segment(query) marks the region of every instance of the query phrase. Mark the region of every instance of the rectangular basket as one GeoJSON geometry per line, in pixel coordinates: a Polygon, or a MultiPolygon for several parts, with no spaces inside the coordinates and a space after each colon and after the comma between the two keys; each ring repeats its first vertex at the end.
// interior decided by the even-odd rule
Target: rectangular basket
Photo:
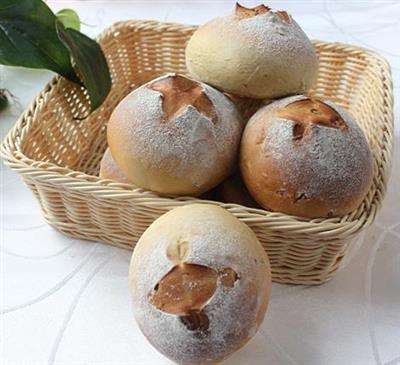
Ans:
{"type": "MultiPolygon", "coordinates": [[[[1,147],[2,156],[10,167],[20,173],[39,201],[46,221],[58,230],[70,236],[99,241],[126,248],[132,249],[143,231],[160,215],[177,206],[200,201],[189,197],[167,198],[130,186],[98,178],[99,163],[106,147],[106,125],[111,112],[119,101],[133,89],[153,78],[168,72],[186,73],[184,54],[185,46],[196,27],[183,25],[150,21],[128,21],[117,23],[102,34],[98,39],[107,57],[113,81],[112,91],[102,106],[83,121],[76,118],[88,114],[87,96],[76,85],[56,76],[32,103],[9,133],[1,147]]],[[[320,60],[318,80],[309,94],[314,96],[329,99],[343,106],[352,113],[364,131],[372,149],[375,162],[375,175],[371,189],[358,209],[345,217],[325,219],[306,219],[232,204],[212,203],[224,207],[254,230],[269,256],[274,281],[283,283],[318,284],[328,280],[339,267],[353,238],[373,221],[381,204],[385,191],[391,157],[393,127],[391,70],[384,59],[371,51],[347,45],[314,41],[314,45],[320,60]]]]}

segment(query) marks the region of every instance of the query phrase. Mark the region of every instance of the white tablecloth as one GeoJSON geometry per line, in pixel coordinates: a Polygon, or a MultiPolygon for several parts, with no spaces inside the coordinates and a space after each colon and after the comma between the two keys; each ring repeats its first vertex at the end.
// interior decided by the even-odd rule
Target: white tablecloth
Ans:
{"type": "MultiPolygon", "coordinates": [[[[101,244],[64,237],[44,223],[37,202],[15,173],[1,166],[1,294],[0,363],[5,365],[80,364],[125,365],[129,364],[158,365],[171,363],[149,345],[132,319],[127,284],[127,274],[130,252],[101,244]]],[[[400,154],[397,142],[391,181],[384,206],[375,224],[355,244],[351,258],[333,280],[323,285],[312,287],[274,284],[268,313],[260,331],[250,343],[225,363],[232,365],[247,364],[361,365],[376,364],[394,365],[400,362],[400,195],[398,187],[400,154]]],[[[270,1],[271,7],[288,9],[311,38],[352,43],[378,51],[392,63],[396,97],[398,101],[400,82],[399,55],[400,1],[270,1]]],[[[93,36],[116,20],[135,18],[192,23],[201,23],[230,9],[234,1],[63,1],[48,1],[54,10],[70,6],[79,12],[83,21],[91,26],[83,26],[83,32],[93,36]]],[[[1,68],[2,84],[18,97],[24,108],[51,76],[49,72],[1,68]]],[[[0,114],[1,137],[13,125],[19,113],[17,107],[0,114]]],[[[396,104],[396,138],[399,142],[399,108],[396,104]]]]}

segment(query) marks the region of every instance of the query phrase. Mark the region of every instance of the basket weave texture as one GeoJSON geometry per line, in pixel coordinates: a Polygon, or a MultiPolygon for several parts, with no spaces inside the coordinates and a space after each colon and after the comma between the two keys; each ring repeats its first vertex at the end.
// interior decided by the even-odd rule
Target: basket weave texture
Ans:
{"type": "MultiPolygon", "coordinates": [[[[55,77],[32,103],[9,133],[1,146],[1,155],[10,167],[20,173],[39,201],[46,221],[58,230],[70,236],[99,241],[126,248],[132,249],[144,230],[160,215],[175,207],[200,201],[189,197],[161,197],[154,193],[123,184],[97,178],[99,164],[106,147],[106,125],[112,111],[120,100],[132,90],[153,78],[168,72],[186,73],[184,54],[185,46],[196,27],[183,25],[150,21],[128,21],[117,23],[103,33],[98,39],[107,57],[113,81],[112,91],[102,106],[87,118],[81,119],[89,112],[86,94],[75,85],[59,77],[55,77]]],[[[349,249],[349,244],[359,232],[373,222],[384,196],[390,165],[393,134],[393,103],[390,67],[383,58],[371,51],[343,44],[313,41],[320,60],[318,79],[309,95],[331,100],[348,109],[356,119],[365,133],[373,152],[375,171],[372,187],[361,205],[352,213],[340,218],[318,219],[307,219],[230,204],[207,201],[225,208],[252,228],[269,255],[274,281],[283,283],[318,284],[331,278],[349,249]]]]}

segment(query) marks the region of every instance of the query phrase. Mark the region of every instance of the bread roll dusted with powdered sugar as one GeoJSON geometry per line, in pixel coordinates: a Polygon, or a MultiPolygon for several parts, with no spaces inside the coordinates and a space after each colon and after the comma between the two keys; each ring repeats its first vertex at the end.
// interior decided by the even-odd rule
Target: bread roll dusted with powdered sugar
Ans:
{"type": "Polygon", "coordinates": [[[238,112],[234,104],[222,93],[207,85],[176,74],[170,74],[149,82],[134,91],[122,100],[112,114],[108,125],[107,134],[108,143],[113,157],[125,175],[136,185],[162,194],[198,195],[213,188],[231,173],[236,160],[243,126],[238,112]]]}
{"type": "Polygon", "coordinates": [[[370,188],[373,176],[373,163],[371,151],[363,132],[351,116],[345,110],[334,103],[304,96],[294,96],[277,101],[261,109],[249,120],[242,137],[240,157],[240,167],[244,182],[252,196],[266,209],[306,217],[328,217],[345,215],[358,207],[370,188]]]}
{"type": "Polygon", "coordinates": [[[247,97],[267,99],[273,99],[294,94],[304,93],[310,88],[316,78],[318,62],[317,56],[311,43],[307,36],[291,16],[284,11],[274,11],[267,6],[261,5],[249,9],[237,4],[234,11],[221,17],[216,18],[199,27],[193,35],[186,48],[186,64],[191,76],[224,91],[247,97]]]}
{"type": "Polygon", "coordinates": [[[271,284],[271,278],[268,257],[252,230],[223,208],[207,204],[193,204],[174,209],[157,219],[145,232],[139,240],[133,254],[130,266],[130,290],[132,298],[134,316],[144,334],[156,349],[178,364],[206,365],[220,362],[244,345],[254,336],[263,320],[268,303],[271,284]]]}

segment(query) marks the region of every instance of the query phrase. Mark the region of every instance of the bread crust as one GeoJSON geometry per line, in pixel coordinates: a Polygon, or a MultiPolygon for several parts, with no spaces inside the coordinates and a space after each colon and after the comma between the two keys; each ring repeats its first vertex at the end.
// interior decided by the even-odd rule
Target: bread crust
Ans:
{"type": "Polygon", "coordinates": [[[207,204],[193,204],[177,208],[163,215],[148,228],[137,243],[130,265],[130,286],[134,315],[143,333],[154,346],[167,357],[179,364],[213,364],[221,361],[244,345],[256,332],[264,318],[268,302],[271,285],[271,274],[267,255],[252,230],[223,208],[207,204]],[[181,281],[176,276],[179,270],[187,276],[181,281]],[[185,291],[179,289],[183,284],[185,291]]]}
{"type": "Polygon", "coordinates": [[[223,94],[209,86],[176,74],[170,74],[154,80],[135,90],[121,101],[112,114],[108,123],[107,134],[108,143],[114,159],[128,178],[137,186],[163,194],[191,195],[196,196],[213,188],[231,173],[236,161],[243,127],[240,116],[234,104],[223,94]]]}
{"type": "Polygon", "coordinates": [[[130,180],[126,176],[121,170],[112,157],[111,152],[109,148],[107,148],[100,163],[99,177],[106,179],[114,180],[121,183],[131,184],[130,180]]]}
{"type": "Polygon", "coordinates": [[[363,132],[353,119],[345,110],[331,102],[312,99],[304,96],[294,96],[277,101],[261,109],[249,120],[242,137],[240,157],[240,168],[243,179],[249,191],[258,203],[266,209],[309,218],[341,216],[351,212],[359,206],[370,188],[373,176],[373,161],[371,152],[363,132]]]}
{"type": "Polygon", "coordinates": [[[192,36],[186,48],[186,64],[191,76],[224,91],[242,96],[263,99],[274,99],[285,96],[304,93],[309,90],[316,78],[318,65],[318,57],[308,37],[290,15],[282,11],[273,11],[264,5],[253,8],[247,8],[237,5],[234,11],[221,17],[216,18],[199,27],[192,36]]]}

